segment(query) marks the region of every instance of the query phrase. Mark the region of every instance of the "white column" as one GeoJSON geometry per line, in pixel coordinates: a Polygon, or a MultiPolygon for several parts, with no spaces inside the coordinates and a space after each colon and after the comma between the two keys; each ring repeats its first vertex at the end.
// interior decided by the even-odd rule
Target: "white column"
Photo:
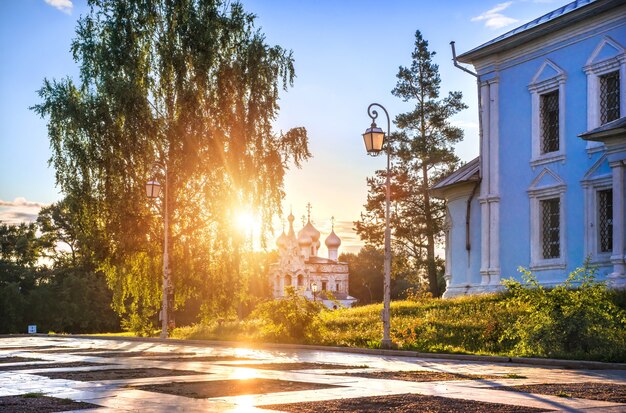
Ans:
{"type": "Polygon", "coordinates": [[[490,121],[490,88],[488,83],[484,82],[481,87],[482,125],[482,133],[480,145],[481,165],[480,164],[482,181],[481,184],[481,197],[485,197],[489,194],[490,188],[490,154],[489,139],[491,126],[490,121]]]}
{"type": "Polygon", "coordinates": [[[489,192],[490,196],[498,196],[499,192],[499,87],[498,80],[496,79],[489,82],[489,94],[490,98],[489,107],[489,128],[488,132],[489,140],[489,192]]]}
{"type": "Polygon", "coordinates": [[[482,181],[480,190],[481,226],[481,265],[480,272],[482,277],[481,284],[489,284],[490,242],[490,216],[489,205],[487,199],[490,192],[490,167],[491,163],[490,158],[490,148],[489,144],[491,124],[490,121],[490,87],[488,82],[481,83],[482,133],[480,145],[481,155],[480,163],[482,181]]]}
{"type": "Polygon", "coordinates": [[[482,276],[481,284],[489,284],[489,267],[490,257],[489,253],[490,249],[490,227],[489,220],[490,222],[489,204],[487,200],[480,200],[481,208],[481,267],[480,272],[482,276]]]}
{"type": "Polygon", "coordinates": [[[500,228],[499,215],[499,201],[493,200],[489,203],[490,209],[491,228],[490,235],[490,266],[489,270],[490,274],[490,278],[489,283],[496,286],[500,285],[499,250],[499,232],[500,228]]]}
{"type": "Polygon", "coordinates": [[[490,233],[489,244],[490,248],[489,257],[489,270],[490,278],[489,283],[492,285],[500,285],[499,262],[499,233],[500,229],[499,212],[499,84],[497,78],[490,82],[489,94],[490,92],[489,117],[490,121],[489,134],[490,159],[489,180],[490,185],[489,194],[489,217],[490,233]]]}
{"type": "Polygon", "coordinates": [[[624,166],[623,161],[609,163],[612,169],[613,199],[613,250],[611,258],[614,268],[610,278],[616,279],[624,277],[625,264],[624,261],[624,175],[624,166]]]}

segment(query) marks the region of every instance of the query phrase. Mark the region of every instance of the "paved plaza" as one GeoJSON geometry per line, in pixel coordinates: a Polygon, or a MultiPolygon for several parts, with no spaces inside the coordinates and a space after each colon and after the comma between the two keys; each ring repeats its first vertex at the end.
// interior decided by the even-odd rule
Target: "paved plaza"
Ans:
{"type": "Polygon", "coordinates": [[[414,394],[542,409],[550,411],[626,412],[626,403],[520,392],[501,388],[509,386],[578,383],[601,383],[621,386],[626,385],[626,367],[622,365],[594,366],[584,369],[552,365],[534,365],[496,361],[487,357],[480,360],[407,357],[392,353],[372,354],[287,346],[250,346],[230,344],[151,340],[83,338],[56,336],[16,336],[0,338],[0,397],[33,394],[90,403],[96,406],[82,412],[271,412],[279,404],[298,403],[379,396],[414,394]],[[468,379],[420,382],[383,378],[389,372],[452,373],[456,375],[467,375],[468,379]],[[180,391],[176,394],[152,390],[174,383],[183,391],[195,383],[208,383],[215,393],[208,398],[189,397],[180,391]],[[251,379],[260,386],[234,396],[229,388],[251,379]],[[258,407],[272,405],[272,409],[258,407]]]}

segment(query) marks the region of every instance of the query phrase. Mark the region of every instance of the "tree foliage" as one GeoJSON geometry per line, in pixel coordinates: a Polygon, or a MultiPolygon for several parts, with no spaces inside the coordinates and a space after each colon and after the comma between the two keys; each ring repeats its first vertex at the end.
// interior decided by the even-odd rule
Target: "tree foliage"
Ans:
{"type": "Polygon", "coordinates": [[[358,254],[346,253],[340,255],[339,261],[348,263],[350,272],[349,294],[358,299],[358,304],[368,304],[376,302],[382,302],[383,298],[383,274],[384,252],[370,245],[366,245],[360,250],[358,254]]]}
{"type": "Polygon", "coordinates": [[[89,0],[90,12],[79,20],[71,51],[80,68],[80,79],[46,80],[39,93],[42,101],[33,109],[47,120],[57,184],[72,202],[85,241],[98,256],[92,257],[106,273],[114,295],[114,307],[121,314],[145,324],[159,309],[163,229],[163,202],[167,203],[171,238],[169,253],[178,307],[191,297],[201,296],[221,311],[230,311],[243,297],[238,297],[237,279],[242,263],[238,252],[243,247],[233,223],[241,207],[258,211],[266,228],[274,214],[280,211],[285,170],[291,162],[297,166],[309,157],[306,129],[298,127],[283,133],[274,133],[271,126],[279,110],[279,92],[292,84],[294,77],[293,54],[277,46],[269,46],[254,25],[255,17],[245,11],[240,3],[214,0],[167,0],[155,1],[123,0],[89,0]],[[167,197],[151,207],[145,198],[144,184],[152,177],[167,185],[167,197]]]}
{"type": "Polygon", "coordinates": [[[58,240],[63,238],[72,245],[77,246],[76,240],[65,233],[54,222],[68,222],[68,218],[57,203],[43,209],[40,217],[55,215],[59,221],[45,219],[46,224],[35,223],[14,225],[0,224],[0,305],[2,316],[0,320],[0,333],[25,333],[28,324],[36,324],[39,331],[72,332],[76,333],[114,331],[119,330],[119,320],[111,308],[111,294],[103,274],[91,267],[82,255],[82,250],[78,247],[72,250],[73,260],[65,259],[66,255],[59,248],[58,240]],[[49,257],[60,257],[54,260],[49,257]]]}
{"type": "MultiPolygon", "coordinates": [[[[415,46],[410,67],[399,67],[396,87],[392,90],[393,95],[414,104],[413,109],[396,117],[395,122],[399,130],[390,137],[391,152],[393,159],[391,191],[393,209],[391,220],[393,251],[396,270],[412,274],[413,282],[421,281],[426,283],[434,296],[440,296],[442,292],[438,280],[438,269],[435,247],[441,238],[445,207],[443,201],[432,198],[429,191],[431,185],[458,166],[459,161],[453,150],[453,145],[463,139],[463,130],[451,124],[450,118],[467,107],[462,101],[462,92],[450,92],[445,98],[440,98],[441,81],[436,63],[431,62],[436,52],[428,50],[428,43],[418,30],[415,35],[415,46]]],[[[384,223],[384,203],[385,197],[384,182],[386,171],[377,171],[375,176],[367,180],[369,189],[365,214],[355,223],[357,232],[365,241],[374,245],[381,245],[383,241],[384,223]]]]}
{"type": "Polygon", "coordinates": [[[264,340],[280,342],[299,342],[310,343],[317,342],[321,335],[321,326],[320,313],[324,308],[322,303],[318,301],[312,301],[301,295],[292,287],[287,287],[285,299],[271,300],[261,304],[251,313],[250,318],[259,320],[260,335],[264,340]]]}

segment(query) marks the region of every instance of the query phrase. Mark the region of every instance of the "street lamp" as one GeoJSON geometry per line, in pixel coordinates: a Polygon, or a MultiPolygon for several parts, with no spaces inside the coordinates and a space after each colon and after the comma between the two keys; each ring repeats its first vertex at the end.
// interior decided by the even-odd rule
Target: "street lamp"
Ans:
{"type": "MultiPolygon", "coordinates": [[[[169,239],[169,227],[168,204],[168,175],[166,165],[158,164],[163,170],[165,175],[164,208],[164,236],[163,259],[163,269],[162,302],[161,316],[162,328],[160,335],[161,338],[168,338],[169,316],[169,298],[172,288],[171,277],[169,267],[169,257],[168,253],[169,239]]],[[[155,180],[153,180],[146,183],[146,194],[149,199],[154,199],[158,198],[161,192],[161,184],[155,180]]]]}
{"type": "Polygon", "coordinates": [[[316,295],[318,288],[317,284],[314,281],[311,285],[311,288],[313,296],[314,302],[316,302],[316,295]]]}
{"type": "MultiPolygon", "coordinates": [[[[386,204],[385,217],[384,285],[384,305],[382,313],[383,329],[383,337],[381,344],[381,348],[391,348],[392,344],[390,336],[390,282],[391,260],[390,218],[390,158],[391,147],[388,141],[385,150],[386,148],[387,159],[386,182],[386,195],[385,200],[386,204]]],[[[367,152],[370,156],[376,156],[382,151],[385,141],[385,135],[382,129],[377,126],[375,121],[379,113],[371,108],[378,107],[384,111],[387,119],[387,139],[390,135],[390,119],[387,110],[381,105],[377,103],[373,103],[368,106],[367,112],[372,120],[371,126],[362,134],[367,152]]]]}

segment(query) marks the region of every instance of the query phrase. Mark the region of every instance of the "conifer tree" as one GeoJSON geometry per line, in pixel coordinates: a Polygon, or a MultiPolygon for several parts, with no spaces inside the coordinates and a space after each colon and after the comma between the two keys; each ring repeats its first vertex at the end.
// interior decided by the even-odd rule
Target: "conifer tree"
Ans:
{"type": "MultiPolygon", "coordinates": [[[[453,150],[453,145],[463,139],[463,130],[450,124],[450,117],[467,107],[462,101],[462,92],[450,92],[447,97],[440,98],[440,78],[437,65],[431,61],[436,52],[428,50],[428,43],[417,30],[410,67],[399,67],[396,86],[392,91],[393,95],[413,104],[413,110],[397,115],[394,122],[399,130],[391,138],[393,166],[392,177],[392,246],[394,254],[394,269],[396,273],[404,273],[407,278],[426,283],[433,296],[440,296],[443,292],[438,279],[438,274],[441,263],[434,252],[441,237],[445,208],[443,201],[431,197],[429,190],[431,185],[458,166],[459,160],[453,150]]],[[[384,183],[385,171],[377,171],[376,176],[368,180],[369,191],[365,214],[355,223],[357,231],[366,242],[379,246],[383,240],[384,216],[384,183]]]]}

